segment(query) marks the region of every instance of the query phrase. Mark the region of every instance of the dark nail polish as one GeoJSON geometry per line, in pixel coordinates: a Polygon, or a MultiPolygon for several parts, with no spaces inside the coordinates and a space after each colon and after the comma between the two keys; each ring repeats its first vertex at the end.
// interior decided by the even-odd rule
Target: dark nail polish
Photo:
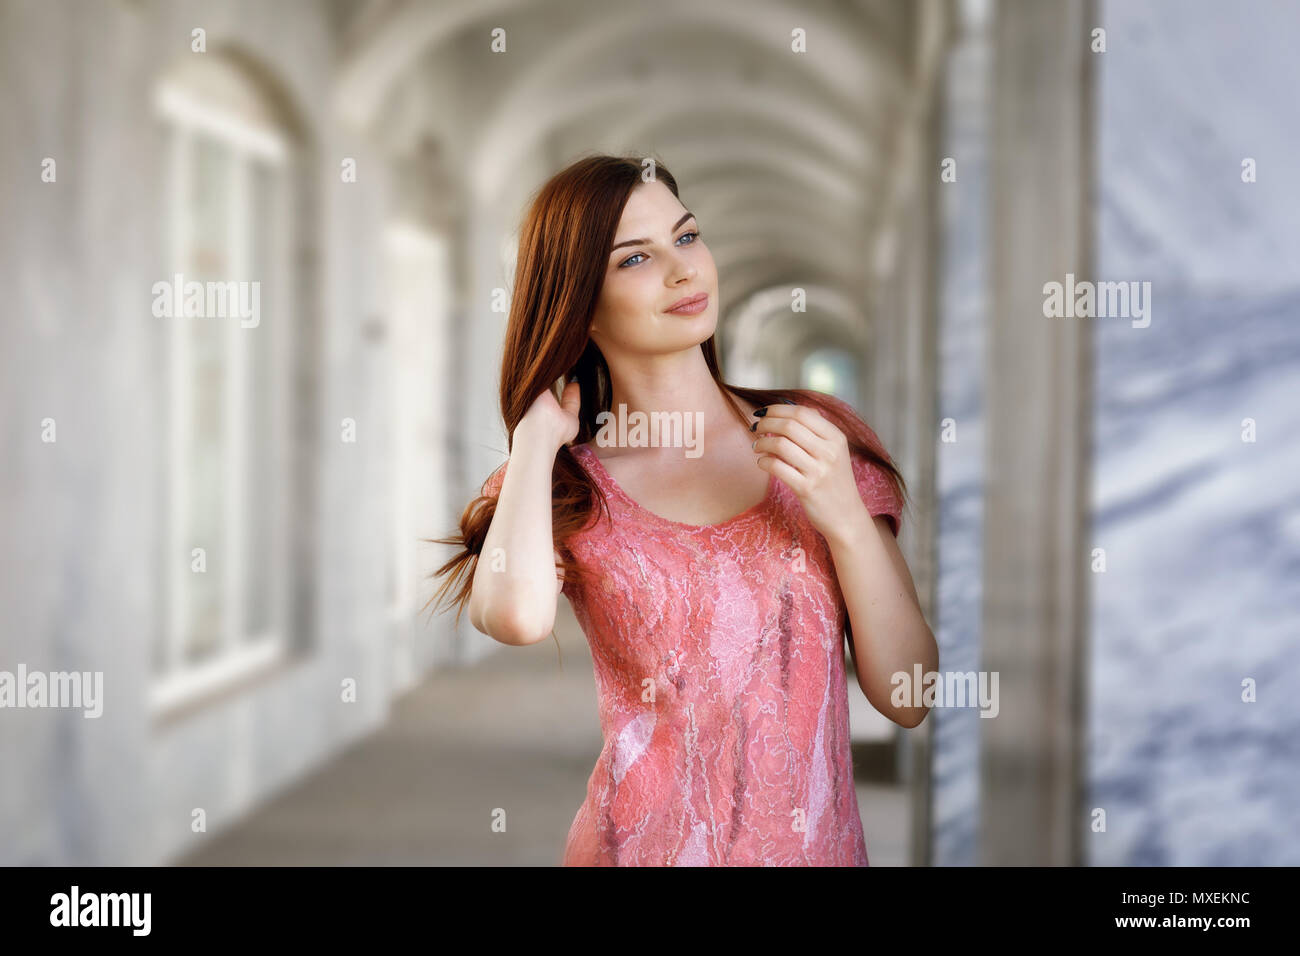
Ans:
{"type": "Polygon", "coordinates": [[[753,414],[754,416],[761,417],[765,415],[767,411],[767,407],[766,406],[756,410],[753,414]]]}
{"type": "Polygon", "coordinates": [[[752,432],[757,430],[756,429],[758,422],[753,422],[755,423],[752,423],[749,430],[752,432]]]}
{"type": "Polygon", "coordinates": [[[780,400],[784,403],[792,405],[796,405],[797,403],[787,398],[783,398],[780,400]]]}

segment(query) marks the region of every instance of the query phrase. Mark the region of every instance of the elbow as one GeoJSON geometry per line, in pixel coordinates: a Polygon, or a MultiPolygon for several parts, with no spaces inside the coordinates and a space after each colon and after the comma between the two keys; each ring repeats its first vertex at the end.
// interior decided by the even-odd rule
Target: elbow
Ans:
{"type": "Polygon", "coordinates": [[[519,614],[517,602],[511,602],[504,606],[483,608],[475,604],[471,598],[470,613],[471,623],[476,629],[497,641],[508,646],[526,646],[542,640],[551,632],[551,624],[540,630],[535,621],[531,622],[519,614]]]}
{"type": "Polygon", "coordinates": [[[914,729],[922,723],[929,712],[930,708],[922,706],[915,708],[907,708],[899,710],[893,718],[894,722],[906,729],[914,729]]]}

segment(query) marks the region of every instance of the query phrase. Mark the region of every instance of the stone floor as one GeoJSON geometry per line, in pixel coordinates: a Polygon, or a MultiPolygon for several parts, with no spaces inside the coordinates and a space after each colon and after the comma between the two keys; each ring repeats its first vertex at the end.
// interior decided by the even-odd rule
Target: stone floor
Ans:
{"type": "MultiPolygon", "coordinates": [[[[170,861],[172,865],[384,865],[557,866],[568,830],[601,747],[590,653],[571,615],[556,627],[563,663],[553,639],[526,648],[504,648],[472,667],[438,673],[396,702],[390,720],[380,731],[354,745],[191,854],[170,861]],[[506,832],[494,832],[492,822],[504,812],[506,832]]],[[[857,789],[872,866],[906,866],[908,804],[903,788],[860,781],[857,789]]],[[[854,683],[849,693],[862,697],[854,683]]]]}

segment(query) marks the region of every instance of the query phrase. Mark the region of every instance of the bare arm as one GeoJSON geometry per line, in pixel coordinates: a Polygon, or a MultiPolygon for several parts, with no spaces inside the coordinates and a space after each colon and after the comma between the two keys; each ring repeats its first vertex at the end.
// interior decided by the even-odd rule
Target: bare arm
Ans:
{"type": "Polygon", "coordinates": [[[916,727],[928,713],[928,707],[894,706],[891,698],[893,674],[912,675],[914,666],[919,663],[924,675],[938,670],[939,658],[937,643],[923,615],[911,575],[885,516],[871,516],[865,507],[846,517],[841,532],[827,537],[851,624],[850,651],[860,689],[878,711],[905,728],[916,727]]]}
{"type": "Polygon", "coordinates": [[[577,433],[578,386],[574,384],[565,387],[563,404],[557,403],[549,389],[541,394],[515,430],[512,452],[499,492],[496,508],[475,571],[469,604],[470,621],[476,629],[507,645],[528,645],[544,639],[553,628],[562,580],[554,569],[559,557],[553,542],[551,478],[557,451],[577,433]]]}

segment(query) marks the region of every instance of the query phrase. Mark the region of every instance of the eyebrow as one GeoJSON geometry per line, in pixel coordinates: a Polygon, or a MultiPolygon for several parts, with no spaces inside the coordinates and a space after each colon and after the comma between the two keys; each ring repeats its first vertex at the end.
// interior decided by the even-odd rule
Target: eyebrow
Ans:
{"type": "MultiPolygon", "coordinates": [[[[647,238],[638,238],[636,239],[630,239],[616,244],[611,248],[611,252],[625,246],[648,244],[652,241],[647,238]]],[[[693,214],[688,210],[684,216],[680,218],[670,231],[674,232],[689,219],[693,218],[693,214]]]]}

